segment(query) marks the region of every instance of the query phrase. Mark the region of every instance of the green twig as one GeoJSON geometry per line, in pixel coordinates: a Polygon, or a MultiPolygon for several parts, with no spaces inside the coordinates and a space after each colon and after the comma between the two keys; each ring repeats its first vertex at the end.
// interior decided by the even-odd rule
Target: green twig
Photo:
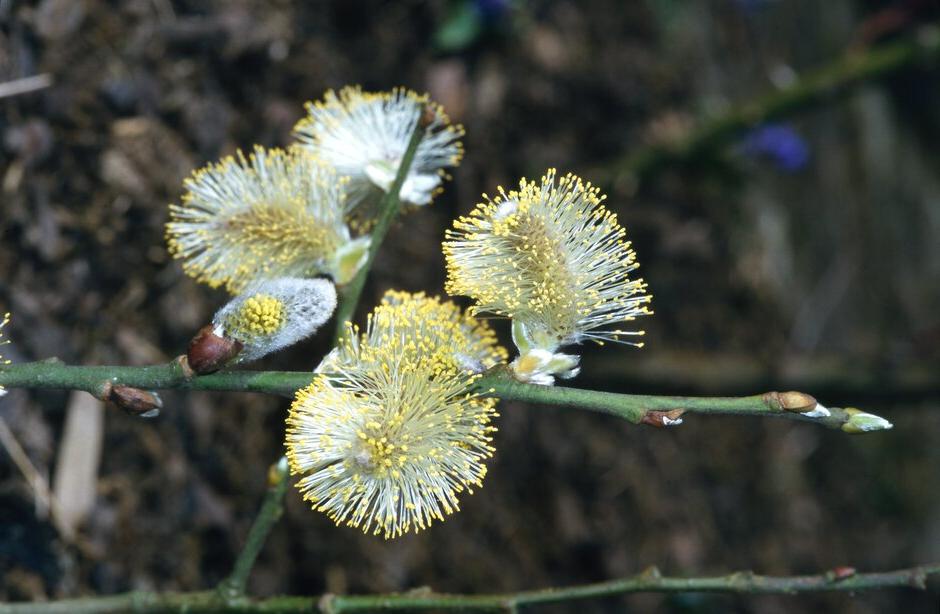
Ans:
{"type": "Polygon", "coordinates": [[[481,379],[478,386],[493,396],[504,399],[590,410],[615,415],[636,424],[645,423],[654,426],[668,426],[680,424],[684,414],[730,415],[764,417],[776,417],[811,422],[835,429],[843,429],[857,411],[853,408],[839,408],[827,407],[825,412],[818,411],[816,400],[808,394],[796,392],[773,392],[741,397],[694,397],[623,394],[556,386],[551,387],[520,383],[502,372],[496,372],[481,379]]]}
{"type": "Polygon", "coordinates": [[[121,384],[147,390],[184,389],[196,390],[267,393],[289,397],[312,381],[313,372],[239,371],[226,371],[189,378],[179,360],[159,365],[140,367],[114,366],[68,366],[55,358],[38,362],[0,365],[0,384],[10,388],[83,390],[99,398],[104,398],[108,386],[121,384]]]}
{"type": "Polygon", "coordinates": [[[284,596],[262,599],[243,599],[227,604],[220,602],[219,594],[212,592],[180,593],[157,593],[138,592],[102,597],[93,597],[44,603],[0,604],[0,614],[82,614],[116,612],[132,612],[141,614],[181,612],[192,614],[224,610],[232,612],[277,612],[284,613],[321,611],[325,614],[345,614],[380,611],[445,611],[508,612],[522,606],[565,603],[644,592],[665,593],[705,592],[747,594],[790,594],[824,592],[851,592],[901,587],[924,590],[929,578],[940,575],[940,563],[885,572],[855,573],[854,569],[844,567],[814,575],[780,577],[757,575],[748,571],[713,577],[664,577],[654,568],[632,577],[593,584],[510,593],[473,595],[443,594],[421,589],[407,593],[360,596],[330,595],[306,597],[284,596]]]}
{"type": "MultiPolygon", "coordinates": [[[[521,383],[514,380],[500,368],[483,377],[478,384],[483,393],[503,399],[569,407],[609,413],[632,422],[663,426],[676,423],[683,414],[736,415],[766,417],[779,417],[812,422],[832,428],[850,430],[846,426],[859,411],[852,408],[827,408],[829,415],[814,415],[806,413],[815,409],[816,400],[807,394],[790,392],[784,393],[770,392],[746,397],[695,397],[622,394],[557,386],[548,387],[521,383]]],[[[56,360],[0,366],[0,385],[10,388],[43,388],[83,390],[100,397],[109,385],[120,384],[146,390],[179,389],[258,392],[290,396],[297,390],[309,384],[313,376],[311,372],[280,372],[230,371],[188,378],[177,361],[161,365],[142,367],[99,366],[91,367],[67,366],[56,360]]]]}
{"type": "Polygon", "coordinates": [[[662,169],[671,165],[680,165],[696,159],[711,151],[732,143],[745,131],[763,123],[784,118],[836,99],[860,84],[882,78],[904,68],[916,65],[930,66],[940,59],[940,26],[932,24],[921,28],[912,35],[897,42],[885,43],[866,50],[850,50],[846,55],[798,80],[792,85],[742,105],[702,125],[687,136],[671,143],[663,143],[644,147],[612,164],[612,175],[606,179],[610,182],[634,188],[654,177],[662,169]]]}
{"type": "Polygon", "coordinates": [[[352,320],[362,292],[366,278],[387,232],[400,207],[400,192],[409,171],[426,128],[424,121],[424,107],[419,110],[418,118],[394,180],[388,191],[381,200],[379,217],[371,233],[371,241],[366,261],[353,278],[341,291],[339,305],[336,312],[337,327],[334,338],[334,346],[341,339],[345,331],[345,323],[352,320]]]}
{"type": "Polygon", "coordinates": [[[283,457],[271,467],[269,473],[269,488],[258,514],[254,521],[242,550],[236,560],[231,574],[218,587],[218,594],[229,604],[239,601],[244,598],[248,577],[271,529],[283,513],[283,500],[289,480],[287,459],[283,457]]]}

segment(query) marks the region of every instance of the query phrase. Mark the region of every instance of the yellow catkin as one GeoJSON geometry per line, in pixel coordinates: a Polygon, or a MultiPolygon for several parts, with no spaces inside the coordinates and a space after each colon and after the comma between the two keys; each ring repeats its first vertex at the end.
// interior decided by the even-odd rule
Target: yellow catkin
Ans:
{"type": "Polygon", "coordinates": [[[297,485],[311,505],[336,522],[389,538],[423,529],[459,509],[458,496],[480,486],[487,470],[482,462],[493,454],[491,420],[495,415],[495,399],[481,397],[473,388],[480,375],[477,371],[505,360],[506,351],[498,346],[489,327],[463,314],[455,305],[424,296],[390,292],[370,316],[364,334],[350,324],[347,339],[318,369],[310,386],[298,392],[289,414],[286,445],[291,472],[302,476],[297,485]]]}
{"type": "Polygon", "coordinates": [[[349,197],[355,212],[353,226],[358,230],[367,229],[372,225],[381,193],[387,192],[397,171],[415,125],[423,115],[429,119],[400,193],[403,203],[420,206],[429,204],[442,189],[443,180],[449,179],[446,169],[458,166],[463,156],[463,146],[459,139],[465,134],[462,126],[452,124],[441,106],[429,100],[428,96],[403,88],[382,92],[366,92],[357,86],[347,86],[336,92],[330,89],[320,101],[306,103],[307,116],[297,123],[293,131],[301,145],[336,168],[341,174],[350,178],[349,197]]]}
{"type": "Polygon", "coordinates": [[[486,197],[469,215],[456,220],[443,245],[447,266],[446,291],[469,296],[475,300],[474,312],[485,312],[512,318],[524,324],[533,336],[544,340],[545,349],[553,350],[560,345],[589,339],[623,341],[623,336],[643,333],[616,329],[611,327],[649,313],[646,285],[642,279],[631,279],[630,273],[638,267],[635,255],[615,214],[604,207],[600,190],[570,173],[556,180],[556,170],[550,169],[539,183],[522,179],[519,189],[507,192],[500,188],[497,198],[486,197]]]}
{"type": "Polygon", "coordinates": [[[178,205],[169,205],[170,220],[166,228],[168,249],[174,257],[182,260],[184,272],[211,287],[223,286],[235,295],[252,281],[282,277],[307,277],[326,272],[343,284],[336,269],[338,251],[352,240],[348,225],[349,213],[346,191],[347,180],[336,173],[335,169],[298,146],[285,150],[257,147],[247,156],[240,153],[196,171],[183,183],[187,191],[178,205]]]}

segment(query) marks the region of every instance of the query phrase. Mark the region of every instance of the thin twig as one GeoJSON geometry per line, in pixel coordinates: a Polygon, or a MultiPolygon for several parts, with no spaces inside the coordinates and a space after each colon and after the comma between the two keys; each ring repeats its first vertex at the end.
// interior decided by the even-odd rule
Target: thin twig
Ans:
{"type": "MultiPolygon", "coordinates": [[[[626,419],[631,422],[665,426],[676,424],[683,414],[731,415],[786,418],[811,422],[836,429],[843,429],[856,409],[826,408],[827,414],[816,410],[816,400],[808,394],[791,392],[782,393],[774,392],[742,397],[695,397],[622,394],[557,386],[552,387],[521,383],[514,380],[501,369],[496,369],[480,380],[477,387],[486,394],[502,399],[561,406],[604,412],[626,419]]],[[[82,367],[65,365],[56,360],[0,366],[0,385],[10,388],[43,388],[83,390],[100,397],[109,385],[121,384],[146,390],[177,389],[260,392],[290,397],[299,389],[309,384],[314,376],[311,372],[230,371],[189,378],[177,362],[145,367],[103,366],[82,367]]]]}
{"type": "Polygon", "coordinates": [[[334,338],[334,344],[338,343],[345,333],[345,323],[353,318],[369,271],[392,222],[400,208],[400,192],[412,164],[419,145],[426,129],[426,125],[423,120],[424,114],[424,106],[419,109],[418,118],[401,161],[394,181],[381,201],[379,217],[371,233],[371,243],[366,261],[354,277],[341,291],[340,300],[336,315],[337,326],[334,338]]]}
{"type": "Polygon", "coordinates": [[[271,467],[269,473],[269,488],[258,514],[254,521],[244,546],[237,558],[231,575],[218,585],[218,593],[228,603],[235,602],[243,598],[250,572],[271,530],[283,512],[283,500],[289,480],[287,459],[283,457],[271,467]]]}
{"type": "Polygon", "coordinates": [[[312,372],[240,371],[226,371],[195,377],[182,367],[179,360],[163,364],[143,367],[109,366],[69,366],[56,359],[49,359],[43,361],[5,365],[0,365],[0,384],[9,388],[58,389],[82,390],[103,399],[110,386],[122,384],[145,390],[183,389],[243,392],[255,392],[291,396],[299,389],[309,384],[313,377],[312,372]]]}
{"type": "Polygon", "coordinates": [[[479,380],[478,387],[492,396],[502,399],[590,410],[617,416],[636,424],[643,423],[655,426],[674,426],[682,423],[684,414],[729,415],[763,417],[775,417],[816,423],[834,429],[842,429],[857,410],[850,408],[825,407],[823,412],[815,398],[800,392],[773,392],[741,397],[701,397],[624,394],[557,386],[544,386],[520,383],[502,371],[497,371],[479,380]]]}
{"type": "Polygon", "coordinates": [[[45,73],[37,75],[0,83],[0,99],[25,94],[44,89],[51,86],[53,82],[50,74],[45,73]]]}
{"type": "Polygon", "coordinates": [[[82,614],[116,612],[132,612],[140,614],[183,612],[192,614],[224,610],[232,612],[277,612],[284,613],[321,611],[325,614],[345,614],[380,611],[423,611],[506,612],[522,606],[565,603],[644,592],[661,593],[707,592],[745,594],[790,594],[824,592],[852,592],[893,588],[911,588],[925,590],[927,579],[940,575],[940,563],[884,572],[856,573],[853,568],[841,567],[815,575],[793,576],[764,576],[745,571],[714,577],[664,577],[654,568],[632,577],[585,585],[510,593],[470,595],[436,593],[426,590],[396,594],[364,595],[282,596],[264,599],[244,599],[225,604],[217,592],[169,593],[136,592],[110,596],[85,598],[42,603],[0,604],[0,614],[82,614]]]}
{"type": "Polygon", "coordinates": [[[703,124],[683,138],[671,143],[659,143],[641,148],[609,165],[611,175],[603,179],[609,182],[635,190],[664,168],[688,163],[735,141],[745,131],[763,123],[794,115],[826,102],[830,102],[845,94],[857,85],[870,82],[915,65],[929,66],[936,63],[940,57],[940,24],[931,24],[920,28],[910,36],[899,41],[879,45],[863,51],[851,50],[842,57],[798,80],[792,85],[737,107],[703,124]]]}

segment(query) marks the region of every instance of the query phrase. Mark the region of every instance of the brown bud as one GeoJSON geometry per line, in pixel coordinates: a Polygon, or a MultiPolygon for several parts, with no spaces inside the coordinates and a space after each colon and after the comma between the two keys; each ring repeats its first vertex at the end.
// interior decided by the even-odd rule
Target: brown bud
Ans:
{"type": "Polygon", "coordinates": [[[681,416],[685,413],[684,409],[677,408],[672,410],[666,411],[653,410],[647,411],[641,421],[642,423],[657,427],[677,426],[682,423],[681,416]]]}
{"type": "Polygon", "coordinates": [[[812,396],[808,394],[796,391],[789,391],[785,392],[769,392],[764,395],[765,401],[774,409],[789,411],[799,413],[806,413],[814,410],[818,404],[817,400],[812,396]]]}
{"type": "Polygon", "coordinates": [[[856,568],[849,566],[839,566],[832,569],[827,575],[833,580],[837,581],[846,579],[856,575],[856,568]]]}
{"type": "Polygon", "coordinates": [[[428,128],[433,123],[437,116],[437,113],[431,104],[425,103],[419,118],[419,126],[422,128],[428,128]]]}
{"type": "Polygon", "coordinates": [[[243,346],[241,342],[216,335],[213,331],[212,325],[205,325],[196,335],[190,343],[187,354],[187,360],[190,368],[197,374],[207,374],[217,371],[234,358],[241,350],[243,346]]]}
{"type": "Polygon", "coordinates": [[[128,414],[148,418],[158,416],[163,402],[156,393],[122,385],[115,385],[110,387],[106,400],[111,402],[128,414]]]}
{"type": "Polygon", "coordinates": [[[778,394],[781,405],[785,410],[801,413],[812,411],[818,403],[814,397],[808,394],[796,391],[789,391],[778,394]]]}

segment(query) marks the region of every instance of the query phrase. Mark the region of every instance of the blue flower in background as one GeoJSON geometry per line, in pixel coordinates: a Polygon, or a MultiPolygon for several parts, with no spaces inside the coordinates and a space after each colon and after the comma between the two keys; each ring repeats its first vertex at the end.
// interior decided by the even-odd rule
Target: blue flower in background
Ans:
{"type": "Polygon", "coordinates": [[[771,161],[779,168],[787,172],[795,172],[801,170],[807,165],[810,155],[809,147],[805,140],[790,126],[785,124],[764,124],[753,129],[744,138],[742,145],[742,152],[746,155],[757,158],[763,158],[771,161]]]}
{"type": "Polygon", "coordinates": [[[472,3],[475,9],[484,20],[495,20],[503,16],[510,8],[510,0],[474,0],[472,3]]]}

